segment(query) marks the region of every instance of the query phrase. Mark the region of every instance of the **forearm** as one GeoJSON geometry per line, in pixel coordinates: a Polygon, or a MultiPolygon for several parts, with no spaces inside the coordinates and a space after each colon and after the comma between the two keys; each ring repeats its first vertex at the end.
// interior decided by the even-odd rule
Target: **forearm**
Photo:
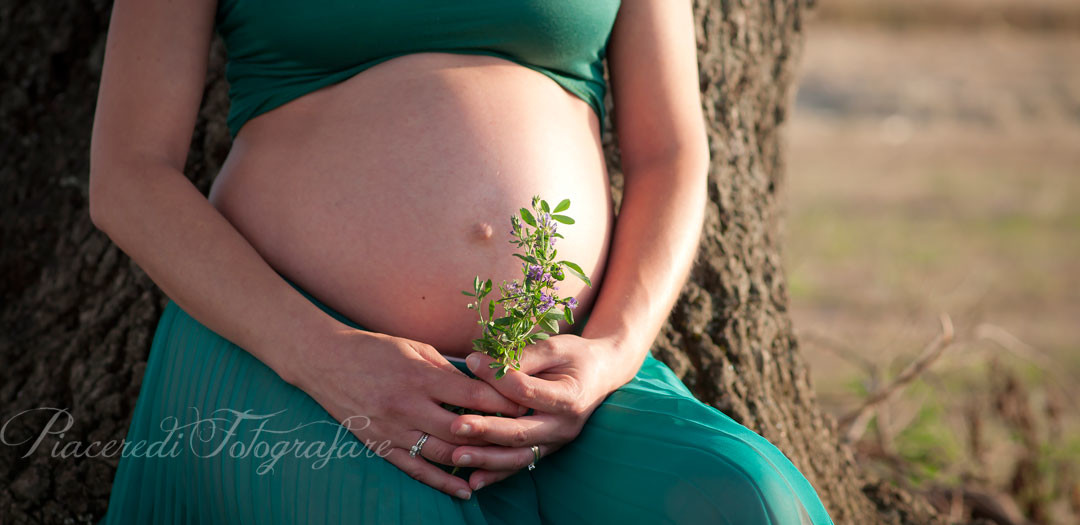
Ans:
{"type": "Polygon", "coordinates": [[[624,194],[600,291],[581,336],[588,339],[603,339],[611,343],[613,352],[611,376],[620,385],[630,380],[637,371],[668,316],[687,277],[698,247],[707,197],[707,160],[687,155],[672,157],[672,161],[650,164],[625,173],[624,194]]]}
{"type": "Polygon", "coordinates": [[[347,328],[306,299],[273,270],[254,248],[179,171],[166,165],[145,163],[138,166],[111,167],[110,172],[91,175],[91,207],[95,224],[122,250],[133,259],[166,294],[195,319],[252,354],[291,383],[296,356],[311,340],[312,335],[347,328]]]}

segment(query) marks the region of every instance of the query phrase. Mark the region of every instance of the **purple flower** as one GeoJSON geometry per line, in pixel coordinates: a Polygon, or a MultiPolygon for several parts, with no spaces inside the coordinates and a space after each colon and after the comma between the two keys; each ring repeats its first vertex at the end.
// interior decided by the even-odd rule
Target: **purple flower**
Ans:
{"type": "Polygon", "coordinates": [[[564,301],[564,303],[567,307],[572,309],[576,308],[577,304],[577,300],[573,297],[570,297],[564,301]]]}
{"type": "Polygon", "coordinates": [[[542,276],[542,270],[540,266],[535,264],[530,264],[532,265],[528,265],[527,272],[527,277],[532,280],[540,280],[542,276]]]}
{"type": "Polygon", "coordinates": [[[555,302],[553,297],[546,293],[541,293],[539,306],[539,312],[543,313],[544,312],[554,306],[555,302]]]}
{"type": "Polygon", "coordinates": [[[506,307],[513,308],[524,309],[527,305],[527,298],[523,295],[524,290],[523,286],[518,281],[514,280],[515,281],[505,282],[504,289],[504,297],[520,296],[514,300],[506,303],[506,307]]]}
{"type": "Polygon", "coordinates": [[[538,226],[539,228],[548,232],[551,234],[555,233],[557,224],[548,213],[545,212],[540,214],[538,218],[538,226]]]}
{"type": "Polygon", "coordinates": [[[513,295],[514,294],[519,294],[522,290],[521,285],[516,280],[509,282],[506,286],[506,291],[513,295]]]}

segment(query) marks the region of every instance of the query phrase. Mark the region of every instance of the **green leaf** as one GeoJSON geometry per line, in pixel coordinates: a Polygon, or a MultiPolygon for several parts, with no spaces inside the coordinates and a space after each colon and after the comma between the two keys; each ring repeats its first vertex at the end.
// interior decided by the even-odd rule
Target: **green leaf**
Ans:
{"type": "Polygon", "coordinates": [[[479,276],[475,276],[474,279],[474,291],[477,293],[481,292],[480,291],[480,283],[479,276]]]}
{"type": "Polygon", "coordinates": [[[564,236],[558,233],[555,233],[551,236],[555,237],[560,238],[565,238],[564,236]]]}
{"type": "Polygon", "coordinates": [[[495,379],[499,379],[503,377],[507,371],[508,367],[504,366],[498,370],[495,374],[495,379]]]}
{"type": "Polygon", "coordinates": [[[555,220],[564,224],[574,224],[575,222],[571,217],[564,215],[559,214],[555,214],[550,216],[555,220]]]}
{"type": "Polygon", "coordinates": [[[556,213],[564,211],[570,207],[570,199],[562,199],[553,211],[556,213]]]}
{"type": "Polygon", "coordinates": [[[531,335],[532,339],[537,340],[544,340],[550,338],[549,334],[548,334],[544,332],[538,332],[531,335]]]}
{"type": "Polygon", "coordinates": [[[532,264],[539,264],[538,260],[535,257],[531,256],[524,256],[520,254],[516,253],[512,254],[512,255],[532,264]]]}
{"type": "Polygon", "coordinates": [[[514,320],[510,317],[501,317],[491,321],[497,326],[504,326],[509,324],[514,320]]]}
{"type": "Polygon", "coordinates": [[[557,320],[559,319],[563,319],[564,317],[563,313],[553,308],[551,308],[544,313],[544,317],[557,320]]]}
{"type": "Polygon", "coordinates": [[[472,293],[465,291],[461,291],[462,294],[467,296],[474,297],[475,297],[474,293],[472,293]]]}
{"type": "Polygon", "coordinates": [[[540,201],[541,207],[541,209],[545,212],[546,212],[550,213],[551,211],[548,204],[545,199],[540,201]]]}
{"type": "Polygon", "coordinates": [[[578,265],[569,261],[558,261],[557,265],[558,264],[562,264],[569,271],[582,280],[591,288],[591,282],[578,265]]]}
{"type": "Polygon", "coordinates": [[[556,335],[559,331],[558,325],[556,321],[549,318],[545,317],[540,320],[538,324],[543,328],[549,332],[556,333],[556,335]]]}
{"type": "Polygon", "coordinates": [[[565,319],[566,319],[569,324],[574,324],[574,320],[572,310],[568,307],[564,307],[564,311],[563,309],[565,319]]]}
{"type": "Polygon", "coordinates": [[[489,305],[488,312],[489,310],[489,318],[493,317],[495,309],[495,304],[493,301],[488,303],[489,305]]]}
{"type": "Polygon", "coordinates": [[[492,281],[491,279],[487,279],[484,284],[484,288],[483,290],[485,294],[489,293],[492,289],[492,281]]]}
{"type": "Polygon", "coordinates": [[[536,223],[531,213],[525,208],[521,208],[520,213],[524,222],[531,226],[536,227],[536,223]]]}

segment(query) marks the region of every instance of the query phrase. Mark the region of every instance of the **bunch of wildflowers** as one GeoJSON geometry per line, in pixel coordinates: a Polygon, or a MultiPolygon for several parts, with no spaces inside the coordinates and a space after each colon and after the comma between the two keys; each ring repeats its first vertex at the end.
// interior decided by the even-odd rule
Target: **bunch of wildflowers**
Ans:
{"type": "Polygon", "coordinates": [[[461,291],[475,300],[466,307],[476,310],[479,316],[478,324],[483,325],[483,336],[473,341],[473,348],[494,358],[491,368],[499,368],[495,375],[496,379],[500,378],[512,367],[519,370],[522,352],[525,346],[558,333],[558,320],[564,319],[570,324],[574,323],[572,310],[578,305],[575,297],[561,298],[557,295],[557,282],[564,280],[566,273],[572,274],[591,287],[591,282],[578,265],[570,261],[556,260],[557,251],[554,247],[557,238],[564,238],[557,230],[558,223],[573,225],[575,220],[562,213],[570,207],[570,199],[564,199],[552,209],[546,201],[535,195],[531,202],[532,211],[521,207],[519,216],[511,216],[511,243],[523,249],[523,253],[514,253],[522,262],[523,280],[504,281],[500,286],[501,298],[487,301],[487,319],[481,303],[492,290],[492,279],[481,281],[478,275],[474,280],[472,292],[461,291]],[[502,304],[505,317],[494,318],[496,303],[502,304]]]}

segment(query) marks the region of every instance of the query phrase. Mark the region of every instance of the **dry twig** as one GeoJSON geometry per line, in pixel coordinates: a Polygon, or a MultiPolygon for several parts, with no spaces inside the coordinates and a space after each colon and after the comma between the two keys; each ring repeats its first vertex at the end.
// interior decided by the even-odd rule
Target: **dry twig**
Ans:
{"type": "MultiPolygon", "coordinates": [[[[839,419],[840,428],[844,429],[845,437],[849,442],[854,441],[861,437],[862,431],[855,433],[850,431],[856,428],[853,423],[864,420],[866,416],[874,407],[887,400],[912,382],[930,367],[954,341],[954,328],[950,317],[943,312],[940,317],[942,332],[924,348],[923,352],[912,362],[890,383],[884,387],[876,390],[856,409],[839,419]]],[[[866,425],[861,425],[864,430],[866,425]]]]}

